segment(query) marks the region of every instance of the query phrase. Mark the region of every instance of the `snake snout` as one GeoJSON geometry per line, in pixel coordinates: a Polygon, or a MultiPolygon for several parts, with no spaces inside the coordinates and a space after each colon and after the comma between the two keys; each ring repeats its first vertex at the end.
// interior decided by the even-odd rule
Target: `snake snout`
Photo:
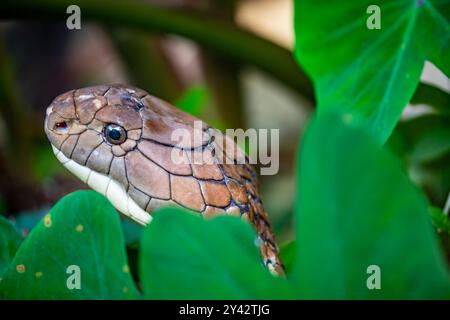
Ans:
{"type": "Polygon", "coordinates": [[[56,100],[46,109],[46,115],[45,119],[44,128],[46,134],[52,145],[59,149],[60,149],[64,141],[68,138],[70,133],[73,133],[76,120],[72,115],[67,112],[67,104],[65,105],[56,100]]]}
{"type": "Polygon", "coordinates": [[[67,134],[72,124],[72,120],[63,117],[56,112],[54,112],[52,107],[51,105],[48,109],[47,107],[47,113],[45,123],[45,129],[47,133],[57,134],[61,135],[62,134],[67,134]]]}

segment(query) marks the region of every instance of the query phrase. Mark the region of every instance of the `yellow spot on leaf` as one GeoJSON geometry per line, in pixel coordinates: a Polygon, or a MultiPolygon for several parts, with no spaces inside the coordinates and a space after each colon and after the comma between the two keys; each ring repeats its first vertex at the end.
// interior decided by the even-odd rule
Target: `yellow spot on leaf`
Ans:
{"type": "Polygon", "coordinates": [[[81,224],[80,224],[76,226],[75,230],[78,232],[82,232],[84,229],[83,225],[81,224]]]}
{"type": "Polygon", "coordinates": [[[49,214],[45,215],[44,220],[44,226],[49,228],[50,226],[51,228],[52,223],[51,216],[52,215],[49,214]]]}
{"type": "Polygon", "coordinates": [[[25,266],[22,264],[20,264],[16,266],[16,271],[19,273],[24,273],[25,271],[25,266]]]}
{"type": "Polygon", "coordinates": [[[35,273],[35,277],[38,278],[42,277],[43,273],[39,271],[35,273]]]}
{"type": "Polygon", "coordinates": [[[124,273],[129,273],[129,269],[128,265],[124,265],[122,269],[124,273]]]}
{"type": "Polygon", "coordinates": [[[125,287],[122,289],[123,293],[127,293],[128,292],[128,288],[126,287],[125,287]]]}

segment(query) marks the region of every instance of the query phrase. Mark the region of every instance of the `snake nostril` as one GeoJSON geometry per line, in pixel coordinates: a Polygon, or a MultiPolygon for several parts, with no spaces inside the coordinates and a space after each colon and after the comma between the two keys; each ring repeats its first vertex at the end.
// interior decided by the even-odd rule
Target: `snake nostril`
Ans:
{"type": "Polygon", "coordinates": [[[67,128],[67,124],[64,120],[64,122],[59,122],[55,124],[55,128],[60,129],[67,128]]]}
{"type": "Polygon", "coordinates": [[[53,129],[57,132],[59,133],[63,133],[67,132],[68,128],[68,124],[67,121],[56,122],[53,129]]]}

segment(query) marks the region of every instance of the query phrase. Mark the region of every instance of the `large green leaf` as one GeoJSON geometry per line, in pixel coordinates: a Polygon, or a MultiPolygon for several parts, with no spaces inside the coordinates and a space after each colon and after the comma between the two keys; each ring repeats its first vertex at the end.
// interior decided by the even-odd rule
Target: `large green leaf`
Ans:
{"type": "Polygon", "coordinates": [[[283,262],[287,275],[288,273],[289,275],[292,270],[292,266],[295,260],[296,251],[295,242],[296,241],[290,241],[280,246],[280,257],[283,262]]]}
{"type": "Polygon", "coordinates": [[[6,270],[13,259],[13,258],[22,239],[22,237],[18,231],[13,225],[10,221],[0,216],[0,280],[3,274],[6,270]]]}
{"type": "Polygon", "coordinates": [[[296,37],[295,56],[312,78],[315,85],[319,112],[321,113],[339,108],[359,120],[368,120],[371,131],[378,140],[384,142],[390,134],[417,86],[425,60],[430,60],[450,76],[450,48],[449,44],[450,30],[449,20],[450,14],[450,0],[385,0],[379,1],[365,0],[357,1],[321,0],[295,0],[295,27],[296,37]],[[366,24],[371,14],[366,13],[370,5],[379,5],[381,17],[381,29],[369,29],[366,24]]]}
{"type": "Polygon", "coordinates": [[[348,123],[348,117],[328,116],[315,118],[306,132],[300,154],[298,181],[299,185],[296,207],[297,254],[292,276],[303,297],[310,298],[438,298],[449,297],[450,283],[448,274],[432,228],[425,198],[409,181],[397,160],[380,147],[365,131],[348,123]],[[381,289],[368,290],[366,283],[370,275],[366,272],[370,265],[377,265],[381,271],[381,289]]]}
{"type": "Polygon", "coordinates": [[[108,201],[101,195],[92,191],[79,191],[65,197],[60,201],[56,205],[32,231],[20,247],[14,259],[0,284],[0,297],[12,299],[119,299],[136,297],[136,290],[132,279],[130,275],[124,248],[124,242],[118,215],[108,201]],[[75,276],[77,266],[80,272],[80,289],[69,289],[68,284],[76,284],[76,280],[70,276],[75,276]]]}
{"type": "Polygon", "coordinates": [[[174,208],[164,208],[155,214],[155,218],[144,232],[141,244],[140,261],[140,274],[144,292],[147,298],[164,299],[232,299],[286,298],[291,296],[286,279],[274,278],[264,269],[255,242],[255,235],[250,226],[237,217],[225,216],[217,217],[207,221],[182,209],[174,208]]]}

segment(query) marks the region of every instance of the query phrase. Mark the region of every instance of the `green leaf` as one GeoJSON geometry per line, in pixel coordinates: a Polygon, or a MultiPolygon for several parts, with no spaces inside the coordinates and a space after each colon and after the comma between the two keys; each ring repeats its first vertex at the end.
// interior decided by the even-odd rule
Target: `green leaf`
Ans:
{"type": "Polygon", "coordinates": [[[136,290],[132,279],[130,275],[124,248],[124,242],[118,215],[108,201],[101,195],[92,191],[80,191],[71,194],[60,200],[50,212],[32,231],[20,247],[13,261],[0,284],[0,297],[11,299],[123,299],[136,297],[136,290]],[[76,271],[71,271],[69,266],[79,267],[81,289],[69,289],[68,283],[75,284],[76,271]]]}
{"type": "Polygon", "coordinates": [[[258,250],[255,244],[255,235],[250,226],[237,217],[221,216],[207,220],[178,208],[164,208],[154,214],[154,219],[144,232],[141,244],[140,261],[140,276],[146,298],[161,299],[244,299],[281,298],[292,297],[286,279],[272,277],[262,265],[258,250]]]}
{"type": "Polygon", "coordinates": [[[450,76],[450,48],[449,44],[450,28],[449,22],[450,12],[450,0],[387,0],[374,2],[370,0],[344,2],[337,0],[326,1],[306,0],[295,0],[295,28],[296,38],[295,55],[297,59],[312,78],[315,85],[319,113],[338,110],[350,114],[359,121],[367,122],[372,133],[376,139],[382,142],[386,141],[398,120],[404,108],[410,100],[418,84],[425,60],[430,60],[446,74],[450,76]],[[366,13],[370,5],[379,5],[381,20],[381,29],[369,29],[365,23],[373,13],[366,13]]]}
{"type": "Polygon", "coordinates": [[[33,152],[35,160],[32,162],[34,176],[38,181],[42,182],[58,173],[61,174],[67,174],[67,173],[64,167],[60,165],[59,161],[57,159],[54,155],[52,151],[48,146],[48,143],[43,143],[35,146],[33,152]]]}
{"type": "Polygon", "coordinates": [[[140,225],[128,218],[122,218],[121,221],[123,233],[126,245],[132,247],[137,247],[139,244],[142,232],[143,232],[144,228],[140,225]]]}
{"type": "Polygon", "coordinates": [[[13,259],[19,245],[22,240],[22,236],[10,221],[0,216],[0,280],[3,274],[6,270],[13,259]]]}
{"type": "Polygon", "coordinates": [[[208,95],[208,91],[202,86],[192,86],[185,91],[183,95],[175,104],[178,108],[192,115],[197,116],[201,114],[205,107],[209,98],[208,95]]]}
{"type": "Polygon", "coordinates": [[[383,149],[361,128],[348,124],[347,117],[328,116],[315,118],[306,132],[300,154],[296,211],[297,254],[292,277],[304,298],[331,298],[354,299],[379,298],[442,298],[450,296],[450,280],[431,223],[425,198],[409,181],[397,160],[383,149]],[[366,272],[370,265],[380,266],[381,274],[381,290],[368,290],[366,283],[370,275],[366,272]]]}
{"type": "Polygon", "coordinates": [[[280,253],[281,261],[282,259],[287,274],[290,274],[291,271],[293,266],[293,261],[294,263],[296,252],[295,241],[291,241],[287,243],[284,243],[286,244],[280,246],[280,253]]]}

